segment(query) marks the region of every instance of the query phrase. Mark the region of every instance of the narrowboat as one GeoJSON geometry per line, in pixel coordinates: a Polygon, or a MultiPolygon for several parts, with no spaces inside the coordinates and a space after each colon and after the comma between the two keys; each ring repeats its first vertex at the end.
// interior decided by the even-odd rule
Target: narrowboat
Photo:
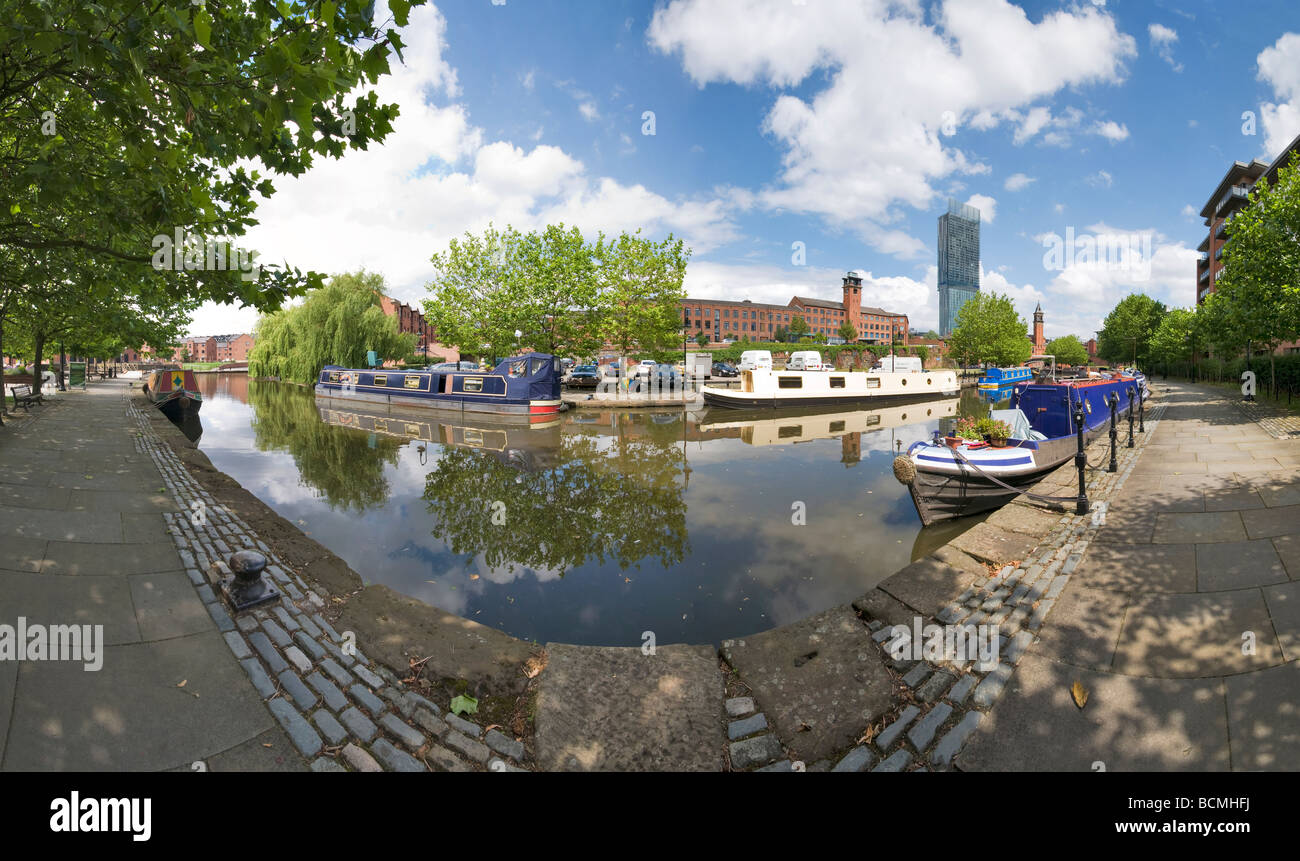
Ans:
{"type": "Polygon", "coordinates": [[[1004,368],[988,368],[976,385],[981,395],[992,401],[1000,401],[1009,397],[1014,387],[1022,383],[1027,383],[1033,381],[1033,369],[1026,367],[1004,368]]]}
{"type": "Polygon", "coordinates": [[[443,419],[434,420],[425,413],[398,408],[376,409],[339,408],[317,404],[323,423],[367,433],[395,437],[402,440],[437,444],[442,446],[475,449],[490,453],[504,464],[533,471],[558,465],[561,446],[561,420],[558,415],[547,421],[523,425],[517,422],[496,420],[488,416],[470,418],[466,421],[443,419]]]}
{"type": "Polygon", "coordinates": [[[193,371],[176,368],[164,368],[149,373],[142,387],[143,391],[152,403],[171,420],[180,422],[188,415],[196,413],[201,409],[203,398],[193,371]]]}
{"type": "Polygon", "coordinates": [[[874,406],[886,406],[959,396],[959,383],[953,370],[939,370],[915,372],[779,371],[761,369],[741,370],[739,387],[726,389],[703,385],[701,392],[706,405],[742,409],[870,404],[874,406]]]}
{"type": "Polygon", "coordinates": [[[559,362],[553,355],[539,353],[527,353],[502,360],[493,370],[479,371],[455,369],[442,370],[420,369],[352,369],[327,365],[320,373],[315,389],[316,398],[331,401],[432,410],[464,416],[484,416],[532,424],[554,421],[562,408],[559,362]]]}
{"type": "Polygon", "coordinates": [[[953,447],[940,440],[937,431],[933,440],[915,442],[893,462],[895,477],[908,488],[923,525],[1000,508],[1077,453],[1077,429],[1074,418],[1074,404],[1083,403],[1085,445],[1109,430],[1111,394],[1119,396],[1118,415],[1129,412],[1129,391],[1134,392],[1134,407],[1147,396],[1143,380],[1122,374],[1108,378],[1022,384],[1013,391],[1012,409],[990,411],[993,418],[1007,422],[1013,432],[1003,448],[965,441],[953,447]]]}
{"type": "Polygon", "coordinates": [[[791,444],[820,439],[831,439],[854,433],[865,433],[896,428],[904,425],[954,417],[957,413],[959,398],[949,398],[916,405],[908,405],[869,410],[861,409],[846,411],[829,408],[819,411],[802,410],[798,412],[765,410],[745,411],[709,412],[696,421],[699,430],[712,432],[735,430],[743,443],[756,446],[791,444]]]}

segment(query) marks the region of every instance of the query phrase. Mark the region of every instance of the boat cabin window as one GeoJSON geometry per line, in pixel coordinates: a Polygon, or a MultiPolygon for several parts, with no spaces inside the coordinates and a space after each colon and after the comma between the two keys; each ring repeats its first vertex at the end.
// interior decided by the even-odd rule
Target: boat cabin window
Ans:
{"type": "MultiPolygon", "coordinates": [[[[511,378],[517,378],[525,375],[527,367],[527,360],[521,360],[510,362],[508,373],[511,378]]],[[[481,389],[481,381],[480,383],[480,391],[481,389]]]]}
{"type": "Polygon", "coordinates": [[[880,378],[876,377],[868,377],[866,380],[866,388],[880,388],[880,378]]]}
{"type": "Polygon", "coordinates": [[[802,377],[780,376],[778,379],[778,387],[782,389],[797,389],[802,387],[802,377]]]}
{"type": "Polygon", "coordinates": [[[378,374],[373,376],[373,385],[382,387],[387,386],[387,375],[382,375],[378,374]]]}
{"type": "Polygon", "coordinates": [[[829,378],[829,382],[830,388],[845,388],[845,377],[833,377],[835,376],[829,378]]]}
{"type": "MultiPolygon", "coordinates": [[[[463,381],[463,391],[472,393],[481,392],[483,387],[483,378],[479,377],[466,377],[463,381]]],[[[511,376],[516,376],[512,372],[511,376]]]]}
{"type": "Polygon", "coordinates": [[[403,383],[405,389],[419,389],[421,378],[419,375],[405,375],[403,383]]]}
{"type": "Polygon", "coordinates": [[[778,439],[796,438],[802,436],[802,426],[783,426],[778,429],[778,439]]]}
{"type": "Polygon", "coordinates": [[[340,381],[340,372],[329,372],[328,381],[336,383],[340,381]]]}
{"type": "Polygon", "coordinates": [[[535,375],[545,369],[548,363],[546,359],[531,359],[531,374],[535,375]]]}
{"type": "Polygon", "coordinates": [[[846,428],[846,422],[841,420],[839,421],[834,421],[830,423],[829,430],[831,433],[844,432],[846,428]]]}

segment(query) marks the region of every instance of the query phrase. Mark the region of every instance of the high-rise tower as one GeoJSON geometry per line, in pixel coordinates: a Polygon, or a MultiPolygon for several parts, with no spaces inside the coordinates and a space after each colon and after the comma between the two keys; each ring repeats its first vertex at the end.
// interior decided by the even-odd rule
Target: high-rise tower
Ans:
{"type": "Polygon", "coordinates": [[[980,213],[978,209],[949,198],[947,213],[939,217],[938,240],[938,279],[940,335],[946,338],[953,332],[960,308],[980,290],[980,213]]]}
{"type": "Polygon", "coordinates": [[[1033,347],[1035,355],[1040,355],[1044,353],[1046,348],[1046,342],[1043,329],[1044,319],[1044,314],[1041,307],[1041,302],[1037,306],[1033,316],[1033,347]]]}

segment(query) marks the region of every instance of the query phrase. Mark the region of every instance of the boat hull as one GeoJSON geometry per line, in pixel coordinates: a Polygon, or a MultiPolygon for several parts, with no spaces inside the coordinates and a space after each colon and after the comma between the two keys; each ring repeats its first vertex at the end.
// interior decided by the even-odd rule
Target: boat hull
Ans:
{"type": "Polygon", "coordinates": [[[893,406],[923,402],[959,396],[959,391],[921,392],[914,394],[881,395],[863,394],[840,396],[782,397],[758,396],[740,392],[731,394],[706,387],[701,391],[706,405],[737,409],[780,409],[796,407],[830,407],[850,405],[893,406]]]}
{"type": "Polygon", "coordinates": [[[739,388],[702,387],[700,391],[705,403],[710,406],[738,409],[811,408],[863,405],[892,406],[955,397],[961,393],[955,372],[941,370],[925,372],[915,372],[777,371],[759,369],[742,371],[739,388]]]}

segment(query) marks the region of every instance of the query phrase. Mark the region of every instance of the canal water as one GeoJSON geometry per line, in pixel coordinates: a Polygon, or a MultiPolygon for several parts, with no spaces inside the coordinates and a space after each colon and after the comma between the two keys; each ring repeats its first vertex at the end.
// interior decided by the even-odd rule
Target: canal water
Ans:
{"type": "Polygon", "coordinates": [[[880,580],[972,525],[974,520],[923,531],[906,491],[891,474],[895,452],[978,407],[976,395],[872,411],[800,414],[705,409],[694,411],[570,411],[547,427],[517,427],[481,421],[448,421],[423,412],[384,415],[381,410],[317,402],[310,389],[233,374],[198,375],[204,395],[199,446],[216,467],[346,561],[362,578],[527,640],[594,645],[640,645],[649,630],[657,643],[713,643],[766,630],[859,597],[880,580]]]}

